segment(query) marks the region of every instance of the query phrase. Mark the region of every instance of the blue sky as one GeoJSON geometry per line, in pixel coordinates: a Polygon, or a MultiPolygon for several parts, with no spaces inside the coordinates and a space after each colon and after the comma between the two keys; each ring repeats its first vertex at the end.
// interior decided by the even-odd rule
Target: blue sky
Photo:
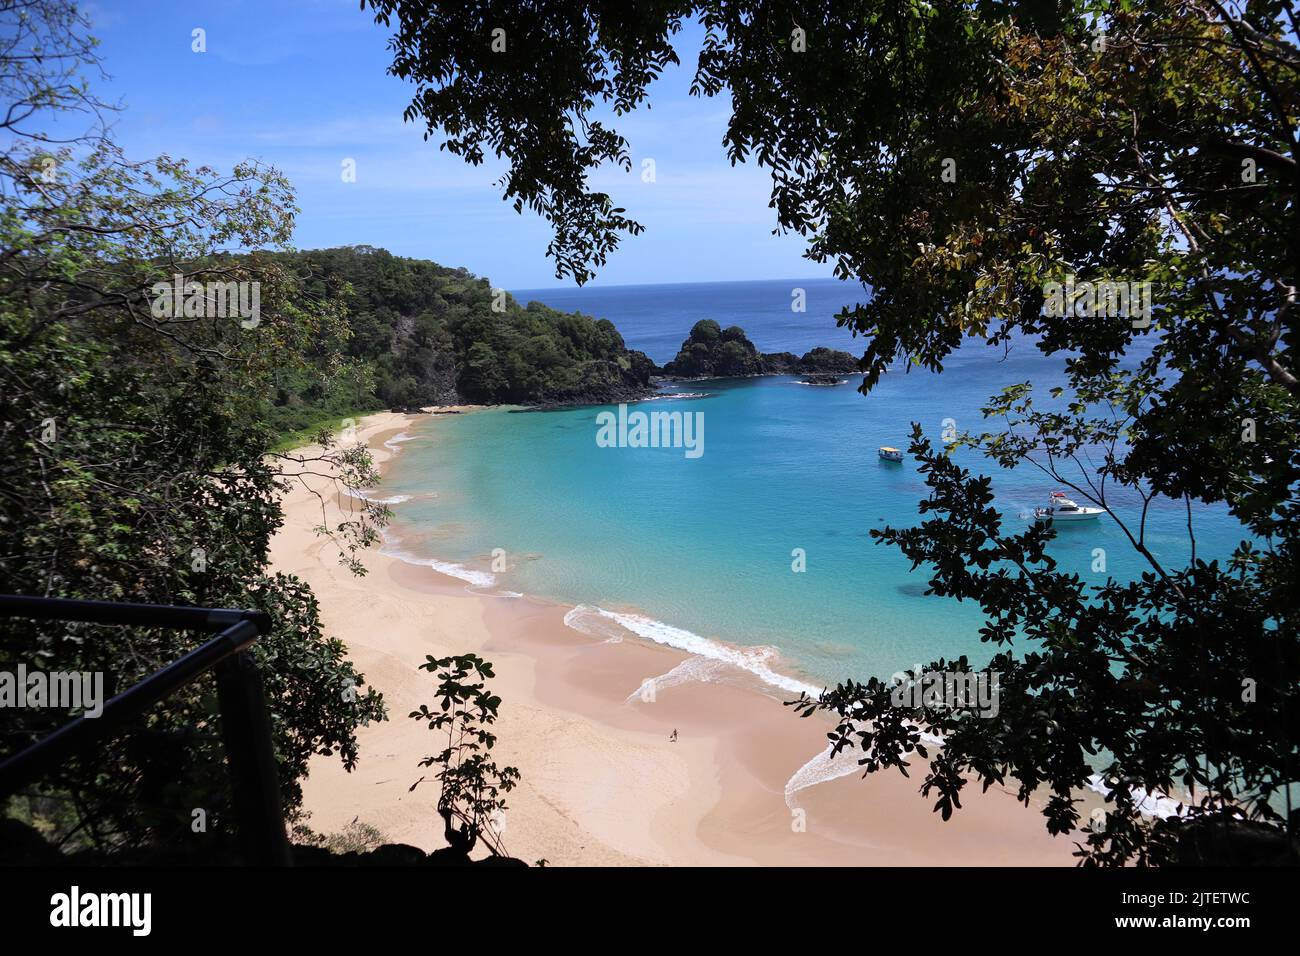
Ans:
{"type": "MultiPolygon", "coordinates": [[[[560,285],[545,254],[550,226],[530,213],[516,214],[493,184],[503,169],[495,160],[473,168],[422,139],[423,128],[401,122],[411,87],[386,74],[388,33],[355,0],[97,0],[87,5],[109,77],[100,94],[125,106],[114,125],[118,141],[133,159],[163,153],[227,169],[243,158],[257,158],[281,168],[294,184],[301,209],[294,241],[300,249],[365,243],[471,270],[509,289],[560,285]],[[192,52],[192,30],[205,29],[207,53],[192,52]],[[342,182],[343,160],[356,160],[356,183],[342,182]]],[[[660,79],[652,90],[652,108],[619,121],[634,153],[632,174],[609,166],[594,181],[648,228],[641,237],[627,238],[595,281],[598,285],[829,276],[831,267],[802,259],[804,241],[796,236],[773,236],[774,212],[767,207],[770,178],[754,165],[731,168],[720,145],[729,105],[725,98],[697,99],[687,94],[698,29],[684,31],[683,68],[660,79]],[[641,161],[655,160],[656,182],[641,182],[641,161]]]]}

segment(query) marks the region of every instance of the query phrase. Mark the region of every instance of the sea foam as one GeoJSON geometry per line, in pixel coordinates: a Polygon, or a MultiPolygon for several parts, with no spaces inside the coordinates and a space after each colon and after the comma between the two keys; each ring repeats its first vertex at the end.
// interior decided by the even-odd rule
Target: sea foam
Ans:
{"type": "Polygon", "coordinates": [[[660,401],[692,399],[699,399],[712,397],[714,393],[706,392],[661,392],[651,397],[641,400],[641,404],[660,401]]]}
{"type": "Polygon", "coordinates": [[[373,504],[386,505],[399,504],[411,500],[411,496],[402,494],[395,495],[387,497],[374,497],[366,491],[362,489],[358,489],[344,488],[344,492],[350,497],[368,502],[373,504]]]}
{"type": "MultiPolygon", "coordinates": [[[[1143,816],[1165,819],[1177,816],[1187,816],[1187,809],[1183,802],[1167,796],[1149,792],[1141,788],[1134,788],[1130,791],[1135,800],[1136,807],[1143,816]]],[[[1107,797],[1112,791],[1099,773],[1089,777],[1088,788],[1107,797]]]]}
{"type": "Polygon", "coordinates": [[[771,647],[740,648],[720,643],[640,614],[616,612],[590,605],[579,605],[565,615],[564,624],[582,633],[608,638],[613,636],[607,626],[602,627],[602,622],[611,622],[638,636],[697,656],[737,667],[750,673],[774,688],[795,694],[806,693],[815,698],[823,690],[811,684],[776,672],[768,663],[778,656],[776,649],[771,647]]]}
{"type": "Polygon", "coordinates": [[[385,541],[381,553],[415,566],[429,567],[438,572],[464,581],[472,587],[481,588],[490,588],[496,583],[496,576],[491,572],[470,568],[460,564],[422,556],[416,556],[393,546],[390,538],[386,532],[381,532],[385,541]]]}
{"type": "MultiPolygon", "coordinates": [[[[790,777],[784,788],[785,803],[793,810],[797,805],[793,797],[798,791],[845,776],[860,769],[858,762],[862,753],[855,747],[847,748],[836,755],[832,755],[833,745],[829,745],[826,749],[812,758],[790,777]]],[[[1162,819],[1178,816],[1186,816],[1186,806],[1179,801],[1167,796],[1150,793],[1140,788],[1134,788],[1132,792],[1137,810],[1143,816],[1162,819]]],[[[1099,773],[1089,777],[1088,788],[1107,797],[1111,791],[1099,773]]],[[[924,732],[920,735],[923,741],[934,746],[943,746],[943,738],[924,732]]]]}
{"type": "Polygon", "coordinates": [[[784,787],[785,802],[789,808],[795,809],[794,794],[801,790],[842,777],[859,770],[859,766],[855,757],[856,750],[848,749],[841,751],[839,755],[832,756],[832,746],[828,747],[808,761],[791,776],[784,787]]]}
{"type": "MultiPolygon", "coordinates": [[[[864,754],[857,746],[844,748],[838,755],[833,753],[833,744],[828,744],[826,748],[808,761],[788,779],[784,789],[785,803],[793,810],[796,806],[793,797],[798,791],[845,776],[860,769],[858,762],[864,754]]],[[[920,738],[923,743],[937,747],[943,745],[943,738],[921,730],[920,738]]]]}
{"type": "MultiPolygon", "coordinates": [[[[691,656],[682,661],[669,671],[652,679],[652,684],[656,693],[671,687],[689,683],[711,683],[722,678],[730,665],[724,661],[698,656],[691,656]]],[[[643,699],[643,688],[638,688],[626,697],[626,703],[633,703],[643,699]]]]}

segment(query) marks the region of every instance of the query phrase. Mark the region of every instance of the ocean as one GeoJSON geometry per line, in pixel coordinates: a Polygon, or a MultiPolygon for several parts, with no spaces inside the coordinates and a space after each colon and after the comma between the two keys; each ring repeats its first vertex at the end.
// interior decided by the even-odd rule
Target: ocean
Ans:
{"type": "MultiPolygon", "coordinates": [[[[936,441],[945,426],[979,429],[981,404],[1006,385],[1031,380],[1041,394],[1063,381],[1062,362],[1019,340],[1008,353],[975,342],[961,348],[941,374],[893,368],[868,397],[857,393],[858,375],[839,387],[809,387],[788,376],[675,384],[660,399],[629,407],[701,415],[700,455],[688,456],[683,448],[605,447],[598,440],[605,408],[587,407],[544,412],[495,409],[436,419],[406,436],[377,496],[394,503],[390,550],[464,578],[468,587],[542,596],[577,606],[568,617],[573,628],[610,639],[651,639],[693,652],[706,676],[722,661],[742,666],[783,691],[815,690],[843,679],[888,675],[937,658],[967,654],[978,667],[992,654],[977,638],[983,615],[971,604],[925,594],[928,574],[868,535],[872,528],[915,525],[926,488],[913,462],[886,464],[876,454],[882,444],[906,449],[913,420],[936,441]]],[[[761,351],[805,351],[820,344],[861,353],[862,343],[834,324],[833,313],[856,299],[853,287],[830,279],[520,291],[516,298],[611,319],[628,344],[665,363],[701,317],[742,326],[761,351]],[[792,289],[805,289],[807,312],[791,312],[792,289]]],[[[1059,529],[1050,553],[1086,580],[1133,579],[1147,567],[1114,523],[1107,517],[1059,529]]],[[[993,476],[996,503],[1012,526],[1023,523],[1056,485],[1032,467],[1007,472],[968,452],[957,452],[964,464],[993,476]]],[[[1147,518],[1148,545],[1160,559],[1179,566],[1188,555],[1182,503],[1157,500],[1147,518]]],[[[1223,508],[1195,509],[1199,557],[1226,559],[1243,534],[1223,508]]],[[[1114,499],[1126,516],[1137,514],[1138,500],[1122,496],[1114,499]]]]}
{"type": "Polygon", "coordinates": [[[695,322],[711,317],[724,328],[735,323],[743,327],[761,352],[789,351],[801,355],[814,347],[824,346],[861,354],[863,343],[847,329],[837,327],[833,316],[844,307],[862,301],[866,293],[861,286],[832,279],[808,279],[614,286],[510,291],[522,305],[534,300],[561,311],[578,311],[599,318],[608,318],[619,328],[629,348],[639,349],[661,366],[673,359],[695,322]],[[796,312],[793,307],[799,299],[805,310],[796,312]]]}

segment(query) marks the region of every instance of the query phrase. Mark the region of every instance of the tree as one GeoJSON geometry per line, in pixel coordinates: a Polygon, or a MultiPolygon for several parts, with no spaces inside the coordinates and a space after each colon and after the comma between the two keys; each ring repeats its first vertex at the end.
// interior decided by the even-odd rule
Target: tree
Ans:
{"type": "Polygon", "coordinates": [[[1009,532],[991,505],[990,484],[917,434],[912,447],[931,490],[918,527],[877,534],[929,574],[932,593],[980,603],[1005,705],[993,720],[894,703],[887,683],[849,681],[799,708],[838,716],[837,748],[860,748],[864,771],[899,768],[912,752],[929,761],[922,789],[947,817],[967,783],[1013,783],[1022,801],[1045,789],[1052,833],[1080,833],[1079,792],[1098,771],[1110,789],[1105,824],[1083,828],[1080,860],[1098,865],[1238,858],[1249,841],[1256,859],[1295,855],[1300,821],[1288,785],[1300,778],[1297,621],[1300,394],[1294,358],[1300,261],[1300,186],[1295,119],[1300,112],[1296,11],[1279,0],[1240,5],[1204,0],[1091,1],[861,0],[817,5],[781,0],[616,4],[602,2],[447,4],[368,0],[378,22],[393,28],[391,72],[416,86],[407,114],[472,164],[491,151],[506,160],[505,197],[551,218],[557,274],[585,282],[622,237],[640,230],[607,195],[589,189],[588,174],[607,161],[628,167],[629,145],[608,122],[642,105],[653,77],[679,62],[673,40],[690,17],[705,28],[692,93],[731,96],[726,155],[770,168],[777,228],[807,237],[807,256],[871,287],[871,300],[846,307],[837,320],[865,336],[864,393],[895,358],[937,373],[964,338],[1062,356],[1069,388],[1044,411],[1027,383],[1013,383],[985,409],[1001,430],[964,433],[956,442],[1007,466],[1038,467],[1110,512],[1149,567],[1139,580],[1092,587],[1056,569],[1049,527],[1009,532]],[[1192,560],[1170,568],[1146,545],[1143,517],[1155,496],[1185,503],[1192,560]],[[1243,524],[1242,544],[1226,562],[1195,554],[1195,503],[1224,503],[1243,524]],[[1186,795],[1185,815],[1157,824],[1141,814],[1141,791],[1186,795]],[[492,53],[492,30],[505,30],[510,55],[492,53]],[[946,737],[932,753],[921,741],[926,727],[946,737]],[[1121,508],[1117,488],[1140,503],[1121,508]]]}
{"type": "MultiPolygon", "coordinates": [[[[441,785],[436,809],[444,824],[444,835],[449,848],[466,857],[481,840],[495,856],[503,855],[503,815],[507,808],[504,795],[516,786],[521,776],[515,767],[498,767],[490,755],[497,738],[489,728],[495,723],[502,699],[487,690],[485,680],[495,676],[490,662],[471,654],[436,659],[429,655],[420,668],[436,675],[439,681],[436,692],[439,703],[436,711],[423,704],[408,717],[426,722],[429,729],[446,732],[446,746],[437,754],[421,759],[420,767],[440,766],[436,778],[441,785]]],[[[408,788],[413,792],[424,780],[423,776],[408,788]]]]}
{"type": "MultiPolygon", "coordinates": [[[[113,143],[83,74],[97,67],[85,20],[66,2],[5,3],[5,34],[0,40],[0,86],[7,137],[0,151],[0,521],[0,591],[27,595],[263,609],[271,615],[274,629],[253,646],[266,688],[286,813],[296,812],[309,757],[336,754],[349,769],[357,762],[356,728],[385,715],[381,698],[347,660],[343,644],[324,635],[315,598],[302,580],[268,570],[270,538],[283,521],[278,499],[289,483],[319,471],[352,488],[374,482],[374,470],[364,449],[332,446],[314,457],[269,454],[277,437],[263,414],[282,371],[312,377],[335,368],[346,330],[337,301],[306,295],[296,277],[256,250],[238,257],[225,251],[283,245],[292,231],[294,203],[288,184],[276,170],[245,163],[226,175],[164,156],[143,162],[127,160],[113,143]],[[185,307],[174,311],[176,275],[185,307]]],[[[228,831],[224,757],[215,725],[215,687],[209,677],[182,688],[123,735],[65,765],[8,809],[49,827],[51,839],[65,847],[113,851],[163,845],[203,852],[228,831]]],[[[0,668],[103,673],[107,693],[124,689],[196,646],[194,636],[154,630],[8,620],[0,622],[0,668]]],[[[385,513],[360,506],[347,516],[324,511],[323,524],[354,568],[356,550],[371,542],[385,513]]],[[[6,717],[3,746],[11,754],[74,715],[24,709],[6,717]]]]}
{"type": "Polygon", "coordinates": [[[280,389],[268,413],[269,421],[285,430],[298,430],[316,420],[384,407],[458,403],[546,403],[603,399],[614,395],[633,400],[649,393],[650,362],[640,353],[629,352],[613,324],[576,313],[561,313],[534,302],[523,308],[507,295],[498,301],[488,281],[430,262],[394,256],[379,248],[342,248],[273,254],[273,261],[321,298],[337,299],[346,310],[346,362],[328,349],[313,358],[321,373],[310,378],[279,372],[280,389]],[[614,375],[608,366],[612,359],[626,374],[614,375]]]}

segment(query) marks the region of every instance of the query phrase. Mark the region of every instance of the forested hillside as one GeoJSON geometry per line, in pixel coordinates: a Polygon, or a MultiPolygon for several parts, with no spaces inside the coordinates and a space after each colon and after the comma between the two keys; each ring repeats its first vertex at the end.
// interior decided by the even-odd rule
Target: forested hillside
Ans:
{"type": "Polygon", "coordinates": [[[556,311],[536,302],[522,308],[510,295],[464,269],[451,269],[428,261],[403,258],[369,246],[353,247],[276,254],[279,263],[300,278],[305,293],[316,298],[341,297],[351,335],[343,347],[347,361],[321,382],[288,372],[279,378],[269,417],[282,431],[302,427],[326,413],[342,414],[371,408],[416,406],[450,402],[544,404],[623,401],[646,395],[654,365],[643,353],[629,350],[612,322],[556,311]]]}

